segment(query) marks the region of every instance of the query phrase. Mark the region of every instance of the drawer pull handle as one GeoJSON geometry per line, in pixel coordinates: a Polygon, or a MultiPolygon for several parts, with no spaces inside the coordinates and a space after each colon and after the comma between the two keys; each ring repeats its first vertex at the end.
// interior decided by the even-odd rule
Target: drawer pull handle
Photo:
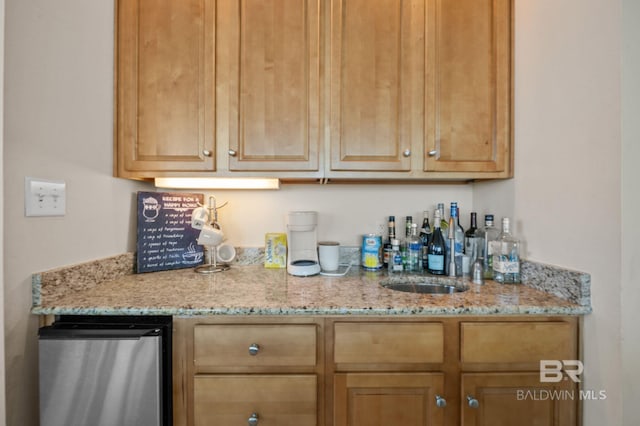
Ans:
{"type": "Polygon", "coordinates": [[[203,155],[207,157],[211,157],[212,155],[212,151],[208,150],[203,150],[203,155]]]}
{"type": "Polygon", "coordinates": [[[411,155],[411,150],[409,149],[405,149],[403,153],[403,156],[406,157],[410,157],[411,155]]]}
{"type": "Polygon", "coordinates": [[[259,417],[257,413],[252,413],[248,420],[248,425],[250,426],[254,426],[258,425],[259,419],[259,417]]]}
{"type": "Polygon", "coordinates": [[[249,346],[249,353],[251,356],[255,356],[259,353],[260,347],[257,343],[254,343],[249,346]]]}
{"type": "Polygon", "coordinates": [[[434,150],[436,149],[429,151],[428,152],[428,156],[433,157],[437,155],[438,154],[438,150],[434,150]]]}
{"type": "Polygon", "coordinates": [[[234,149],[230,149],[229,148],[228,153],[231,157],[236,157],[237,155],[237,151],[233,150],[234,149]]]}
{"type": "Polygon", "coordinates": [[[436,405],[438,408],[442,408],[446,407],[446,399],[440,396],[441,395],[436,395],[435,397],[436,401],[436,405]]]}
{"type": "Polygon", "coordinates": [[[477,409],[479,406],[479,402],[477,399],[470,395],[467,395],[468,406],[471,408],[477,409]]]}

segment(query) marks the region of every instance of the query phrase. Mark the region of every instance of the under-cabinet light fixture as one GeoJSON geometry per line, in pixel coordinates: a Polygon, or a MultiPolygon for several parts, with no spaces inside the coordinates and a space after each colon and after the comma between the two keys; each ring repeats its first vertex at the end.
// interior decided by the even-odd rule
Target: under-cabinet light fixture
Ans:
{"type": "Polygon", "coordinates": [[[199,189],[279,189],[279,179],[275,178],[224,178],[220,177],[202,178],[183,178],[178,177],[174,178],[155,178],[155,186],[159,188],[199,189]]]}

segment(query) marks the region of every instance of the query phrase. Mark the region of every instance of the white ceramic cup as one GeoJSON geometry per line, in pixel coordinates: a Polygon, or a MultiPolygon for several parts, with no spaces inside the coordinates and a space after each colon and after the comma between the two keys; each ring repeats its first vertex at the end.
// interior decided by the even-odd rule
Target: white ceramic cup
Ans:
{"type": "Polygon", "coordinates": [[[191,225],[194,229],[201,230],[204,226],[208,225],[209,219],[209,215],[207,209],[203,207],[199,207],[192,210],[191,225]]]}
{"type": "Polygon", "coordinates": [[[339,243],[334,241],[322,241],[318,243],[319,262],[321,270],[329,272],[337,270],[339,265],[339,243]]]}
{"type": "Polygon", "coordinates": [[[212,246],[216,246],[220,244],[224,240],[224,235],[222,231],[209,225],[204,225],[199,235],[197,242],[199,245],[212,246]]]}
{"type": "Polygon", "coordinates": [[[228,263],[232,262],[236,256],[236,251],[233,245],[227,243],[223,243],[217,247],[217,260],[221,262],[228,263]]]}

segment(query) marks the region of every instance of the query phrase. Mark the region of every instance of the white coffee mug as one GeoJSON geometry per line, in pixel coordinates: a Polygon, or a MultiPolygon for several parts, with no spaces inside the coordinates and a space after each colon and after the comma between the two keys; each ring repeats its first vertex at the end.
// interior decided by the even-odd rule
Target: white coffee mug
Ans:
{"type": "Polygon", "coordinates": [[[318,250],[320,266],[322,271],[326,271],[328,272],[337,270],[339,265],[339,243],[334,241],[322,241],[318,243],[318,250]]]}
{"type": "Polygon", "coordinates": [[[223,243],[217,247],[217,260],[221,262],[228,263],[232,262],[236,256],[236,251],[233,245],[227,243],[223,243]]]}
{"type": "Polygon", "coordinates": [[[208,225],[209,219],[209,214],[207,209],[203,207],[197,207],[192,212],[191,221],[191,225],[194,229],[198,229],[198,230],[202,229],[206,225],[208,225]]]}
{"type": "Polygon", "coordinates": [[[222,231],[209,225],[204,225],[199,235],[197,242],[199,245],[212,246],[216,246],[220,244],[224,240],[224,235],[222,231]]]}

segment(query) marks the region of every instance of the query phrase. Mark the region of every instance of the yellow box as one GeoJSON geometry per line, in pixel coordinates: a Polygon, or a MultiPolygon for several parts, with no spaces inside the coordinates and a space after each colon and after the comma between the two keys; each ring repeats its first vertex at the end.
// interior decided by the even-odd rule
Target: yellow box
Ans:
{"type": "Polygon", "coordinates": [[[265,262],[264,264],[265,268],[286,268],[287,254],[287,238],[285,233],[267,233],[265,236],[265,262]]]}

